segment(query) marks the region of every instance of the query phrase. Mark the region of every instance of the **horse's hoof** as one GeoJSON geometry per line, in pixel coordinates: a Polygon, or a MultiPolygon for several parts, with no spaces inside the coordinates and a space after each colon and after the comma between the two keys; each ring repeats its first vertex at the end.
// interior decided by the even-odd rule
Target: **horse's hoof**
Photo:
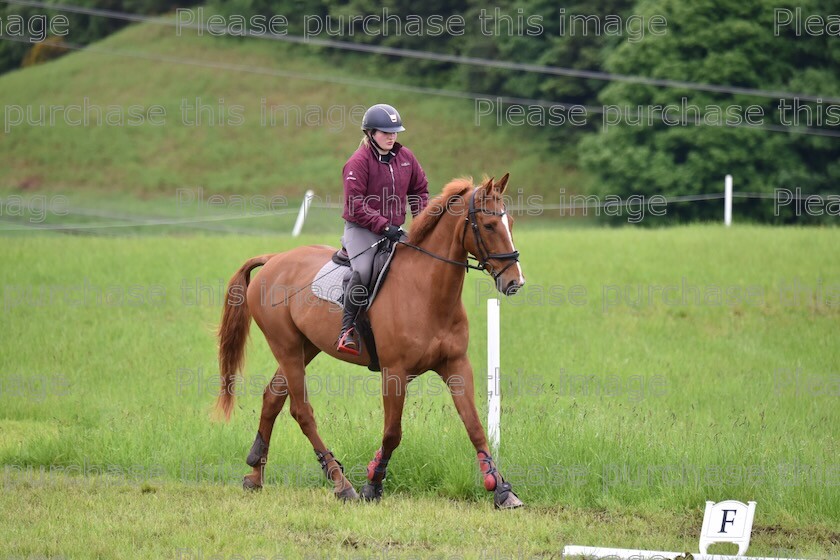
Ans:
{"type": "Polygon", "coordinates": [[[496,487],[494,494],[494,507],[497,509],[513,509],[521,507],[525,504],[518,498],[511,488],[511,484],[507,482],[503,482],[496,487]]]}
{"type": "Polygon", "coordinates": [[[345,502],[350,501],[355,501],[359,500],[359,496],[351,484],[346,487],[340,491],[335,491],[334,493],[337,499],[339,499],[345,502]]]}
{"type": "Polygon", "coordinates": [[[375,501],[377,502],[381,500],[383,492],[383,484],[375,484],[366,483],[363,487],[361,491],[361,498],[367,501],[375,501]]]}
{"type": "Polygon", "coordinates": [[[258,491],[262,490],[262,485],[255,482],[248,477],[250,476],[245,476],[243,479],[243,490],[248,491],[258,491]]]}

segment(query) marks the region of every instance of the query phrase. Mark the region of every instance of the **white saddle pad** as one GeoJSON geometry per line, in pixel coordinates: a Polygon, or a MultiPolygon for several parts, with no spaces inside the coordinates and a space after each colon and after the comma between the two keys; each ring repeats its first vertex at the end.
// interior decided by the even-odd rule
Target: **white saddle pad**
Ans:
{"type": "Polygon", "coordinates": [[[346,273],[350,270],[349,267],[338,265],[330,259],[317,273],[311,287],[313,293],[319,298],[339,305],[340,299],[343,293],[343,281],[346,273]]]}
{"type": "MultiPolygon", "coordinates": [[[[316,274],[311,284],[312,291],[318,298],[341,305],[339,302],[343,294],[343,283],[345,274],[351,269],[347,266],[338,265],[330,259],[316,274]]],[[[387,259],[382,269],[377,277],[370,297],[366,309],[370,308],[379,290],[396,251],[397,244],[393,244],[387,259]]]]}

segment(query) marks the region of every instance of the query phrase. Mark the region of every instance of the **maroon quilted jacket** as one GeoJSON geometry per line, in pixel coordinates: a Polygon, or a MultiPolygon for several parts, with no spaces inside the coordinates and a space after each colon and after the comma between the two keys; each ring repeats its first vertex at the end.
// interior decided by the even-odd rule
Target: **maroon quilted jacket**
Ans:
{"type": "Polygon", "coordinates": [[[381,234],[387,225],[401,226],[405,222],[406,206],[410,205],[412,216],[416,217],[426,206],[428,201],[428,182],[423,170],[411,151],[399,143],[395,143],[391,151],[394,154],[386,164],[372,147],[362,144],[348,160],[343,168],[344,202],[343,218],[359,225],[377,234],[381,234]]]}

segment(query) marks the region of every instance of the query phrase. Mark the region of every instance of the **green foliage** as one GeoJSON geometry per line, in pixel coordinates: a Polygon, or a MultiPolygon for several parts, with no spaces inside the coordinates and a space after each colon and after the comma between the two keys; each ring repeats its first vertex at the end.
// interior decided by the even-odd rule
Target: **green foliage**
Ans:
{"type": "MultiPolygon", "coordinates": [[[[582,164],[598,176],[601,190],[607,192],[674,195],[722,191],[723,174],[732,173],[735,178],[737,191],[771,192],[778,188],[802,188],[804,193],[835,191],[840,180],[840,142],[836,139],[739,127],[685,124],[669,126],[654,118],[652,123],[606,127],[584,139],[579,146],[582,164]]],[[[774,37],[773,12],[760,0],[724,2],[707,0],[688,3],[670,0],[641,1],[636,8],[640,15],[664,14],[669,22],[667,35],[618,45],[605,60],[606,69],[618,73],[732,86],[838,96],[840,85],[835,70],[840,48],[832,37],[774,37]]],[[[721,94],[613,82],[598,95],[602,104],[627,110],[644,114],[650,106],[682,103],[699,107],[701,117],[718,107],[724,115],[752,105],[761,106],[764,125],[784,125],[777,98],[721,94]]],[[[676,218],[718,217],[720,209],[695,205],[676,207],[676,218]]],[[[752,205],[749,209],[757,219],[768,219],[767,205],[752,205]]],[[[816,2],[799,3],[805,14],[820,12],[816,2]]]]}
{"type": "MultiPolygon", "coordinates": [[[[34,16],[44,16],[51,18],[59,14],[66,16],[69,22],[67,35],[64,40],[73,44],[84,45],[97,41],[126,26],[128,22],[117,19],[69,12],[58,9],[54,10],[4,3],[0,7],[0,21],[6,21],[10,15],[19,15],[27,21],[34,16]]],[[[160,14],[175,8],[181,3],[170,0],[130,0],[123,2],[115,2],[107,0],[77,0],[71,4],[88,8],[124,11],[143,15],[160,14]]],[[[8,40],[0,40],[0,74],[20,67],[28,51],[39,49],[39,43],[19,42],[8,40]]],[[[39,59],[37,52],[29,58],[39,59]]]]}
{"type": "MultiPolygon", "coordinates": [[[[24,41],[17,41],[9,39],[0,40],[0,73],[13,69],[18,68],[27,52],[31,48],[31,44],[24,41]]],[[[36,9],[28,7],[4,3],[0,5],[0,21],[5,23],[10,21],[10,16],[17,16],[27,20],[36,13],[36,9]]]]}

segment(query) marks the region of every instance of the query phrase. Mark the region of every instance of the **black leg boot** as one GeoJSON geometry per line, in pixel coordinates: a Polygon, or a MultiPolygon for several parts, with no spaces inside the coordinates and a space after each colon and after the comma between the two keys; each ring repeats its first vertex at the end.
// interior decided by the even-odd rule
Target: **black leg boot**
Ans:
{"type": "Polygon", "coordinates": [[[355,322],[360,310],[366,305],[367,299],[367,287],[363,285],[358,272],[353,272],[345,289],[343,300],[344,310],[342,322],[342,328],[337,345],[337,349],[341,352],[356,355],[361,354],[361,345],[360,340],[355,328],[355,322]]]}

